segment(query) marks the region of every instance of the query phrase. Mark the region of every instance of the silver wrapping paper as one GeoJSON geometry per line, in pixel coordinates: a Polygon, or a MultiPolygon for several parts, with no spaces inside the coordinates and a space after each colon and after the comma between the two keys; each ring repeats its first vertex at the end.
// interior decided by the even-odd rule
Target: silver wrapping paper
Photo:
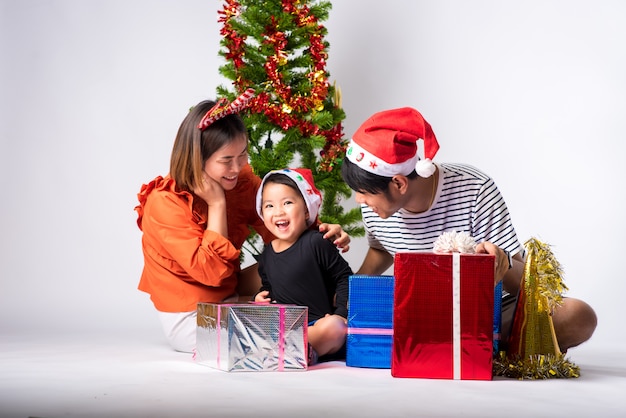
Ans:
{"type": "Polygon", "coordinates": [[[199,303],[197,307],[197,328],[196,361],[201,364],[225,371],[301,371],[307,369],[307,336],[308,308],[294,305],[239,303],[218,304],[210,303],[199,303]]]}

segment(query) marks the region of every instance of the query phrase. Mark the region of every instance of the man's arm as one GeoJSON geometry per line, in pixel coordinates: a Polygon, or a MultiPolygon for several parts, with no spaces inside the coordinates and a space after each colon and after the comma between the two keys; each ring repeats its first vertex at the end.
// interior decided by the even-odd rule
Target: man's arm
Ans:
{"type": "Polygon", "coordinates": [[[376,249],[370,247],[362,264],[360,268],[356,274],[367,275],[380,275],[384,273],[393,263],[393,258],[390,254],[385,251],[376,249]]]}

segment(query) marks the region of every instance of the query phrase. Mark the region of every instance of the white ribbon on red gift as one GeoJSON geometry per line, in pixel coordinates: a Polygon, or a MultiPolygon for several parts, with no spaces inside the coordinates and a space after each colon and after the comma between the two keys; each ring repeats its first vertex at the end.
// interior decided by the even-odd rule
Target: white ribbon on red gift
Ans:
{"type": "Polygon", "coordinates": [[[457,380],[461,380],[461,319],[460,302],[461,296],[460,281],[461,275],[460,262],[461,254],[458,252],[452,252],[452,293],[453,315],[453,379],[457,380]]]}
{"type": "Polygon", "coordinates": [[[464,232],[448,231],[439,236],[434,244],[434,253],[451,253],[452,257],[452,292],[453,314],[453,379],[457,380],[461,380],[461,312],[460,308],[461,296],[461,290],[460,285],[461,275],[460,266],[462,253],[468,254],[475,253],[476,243],[469,234],[464,232]]]}

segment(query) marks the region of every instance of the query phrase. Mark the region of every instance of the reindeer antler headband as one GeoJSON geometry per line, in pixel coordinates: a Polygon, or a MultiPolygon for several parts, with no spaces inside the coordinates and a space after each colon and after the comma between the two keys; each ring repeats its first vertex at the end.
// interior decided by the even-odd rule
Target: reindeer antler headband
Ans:
{"type": "Polygon", "coordinates": [[[247,107],[250,100],[255,96],[255,92],[253,88],[248,88],[232,102],[228,104],[228,100],[224,98],[219,99],[215,105],[206,113],[198,125],[198,129],[204,130],[214,122],[228,115],[236,113],[247,107]]]}

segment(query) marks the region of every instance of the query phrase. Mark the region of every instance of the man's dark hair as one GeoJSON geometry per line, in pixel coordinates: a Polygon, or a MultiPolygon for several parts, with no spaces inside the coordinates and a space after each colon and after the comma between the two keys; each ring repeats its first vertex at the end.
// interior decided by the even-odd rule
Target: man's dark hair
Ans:
{"type": "MultiPolygon", "coordinates": [[[[346,158],[344,158],[342,165],[342,177],[346,184],[353,190],[360,193],[378,194],[383,193],[387,194],[392,177],[380,176],[364,170],[346,158]]],[[[413,179],[418,176],[415,170],[405,177],[413,179]]]]}

